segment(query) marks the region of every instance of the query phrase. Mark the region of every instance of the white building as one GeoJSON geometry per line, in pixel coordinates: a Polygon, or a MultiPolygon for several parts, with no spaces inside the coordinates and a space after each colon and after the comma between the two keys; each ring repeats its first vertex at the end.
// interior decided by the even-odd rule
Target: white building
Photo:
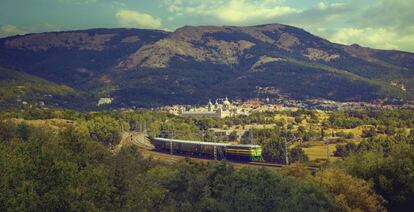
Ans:
{"type": "Polygon", "coordinates": [[[215,103],[216,104],[213,104],[210,99],[206,107],[203,107],[190,110],[182,110],[179,115],[183,117],[190,117],[203,118],[207,117],[214,118],[223,118],[231,116],[235,116],[239,114],[237,108],[233,107],[231,102],[229,101],[227,97],[223,100],[221,102],[218,98],[215,103]]]}

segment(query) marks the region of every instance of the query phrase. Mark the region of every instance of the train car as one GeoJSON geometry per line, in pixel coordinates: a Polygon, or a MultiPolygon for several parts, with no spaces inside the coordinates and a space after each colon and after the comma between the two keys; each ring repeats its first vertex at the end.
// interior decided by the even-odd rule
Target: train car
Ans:
{"type": "Polygon", "coordinates": [[[260,146],[258,145],[227,145],[225,149],[225,155],[227,159],[247,160],[250,161],[262,161],[262,150],[260,146]]]}
{"type": "Polygon", "coordinates": [[[240,160],[257,161],[261,161],[262,157],[261,158],[262,151],[260,146],[256,145],[237,145],[226,143],[218,143],[195,141],[190,141],[174,139],[162,138],[153,138],[152,143],[156,149],[161,150],[168,151],[191,154],[204,155],[210,156],[216,158],[223,158],[240,160]]]}
{"type": "Polygon", "coordinates": [[[160,150],[176,152],[185,153],[204,155],[219,157],[224,158],[225,147],[229,144],[220,143],[216,143],[196,141],[190,141],[174,139],[162,138],[153,138],[152,143],[156,149],[160,150]]]}

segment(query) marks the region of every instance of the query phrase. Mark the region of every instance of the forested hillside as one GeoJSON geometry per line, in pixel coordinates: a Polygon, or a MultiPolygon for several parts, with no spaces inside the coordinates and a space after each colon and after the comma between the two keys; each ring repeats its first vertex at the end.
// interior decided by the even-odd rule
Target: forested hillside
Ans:
{"type": "Polygon", "coordinates": [[[68,86],[57,84],[40,78],[26,73],[3,68],[0,67],[0,108],[8,108],[19,107],[26,104],[31,105],[42,106],[46,104],[58,106],[61,101],[69,100],[69,96],[74,97],[76,96],[76,91],[68,86]]]}
{"type": "MultiPolygon", "coordinates": [[[[287,210],[292,211],[347,211],[351,210],[374,211],[404,211],[412,206],[414,194],[413,184],[414,162],[413,148],[414,136],[413,130],[406,132],[414,126],[414,117],[411,111],[332,113],[323,126],[330,129],[371,125],[363,134],[364,138],[356,144],[350,141],[346,146],[336,145],[336,154],[341,154],[342,160],[327,162],[313,173],[306,168],[309,163],[304,152],[313,139],[316,124],[310,129],[301,129],[300,124],[307,120],[317,119],[313,111],[300,111],[292,114],[296,123],[294,127],[282,122],[275,128],[255,130],[253,143],[262,144],[264,160],[271,162],[282,162],[285,156],[283,140],[295,136],[303,136],[304,142],[290,149],[289,158],[296,163],[279,170],[264,168],[236,168],[226,162],[202,163],[188,159],[175,163],[158,160],[143,155],[140,149],[122,142],[124,130],[143,130],[144,125],[150,135],[163,136],[172,129],[183,139],[204,139],[193,137],[211,127],[239,124],[258,124],[274,122],[270,118],[276,114],[257,113],[252,116],[221,120],[181,118],[163,113],[145,111],[135,112],[100,112],[82,113],[71,111],[34,109],[24,111],[2,112],[0,127],[0,167],[1,171],[0,190],[0,210],[113,210],[226,211],[232,210],[251,211],[287,210]]],[[[337,136],[349,138],[338,131],[337,136]]]]}

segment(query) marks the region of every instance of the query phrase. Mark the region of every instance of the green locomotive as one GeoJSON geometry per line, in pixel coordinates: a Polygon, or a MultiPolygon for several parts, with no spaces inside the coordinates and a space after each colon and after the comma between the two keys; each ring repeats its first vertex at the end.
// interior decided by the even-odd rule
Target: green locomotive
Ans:
{"type": "Polygon", "coordinates": [[[226,158],[231,159],[247,159],[251,161],[261,161],[262,159],[262,150],[260,146],[256,145],[230,145],[226,146],[225,151],[226,158]]]}
{"type": "Polygon", "coordinates": [[[237,145],[226,143],[216,143],[196,141],[190,141],[174,139],[162,138],[154,138],[150,140],[157,150],[169,151],[172,153],[176,152],[183,153],[199,155],[206,155],[212,157],[216,159],[221,158],[241,160],[254,161],[262,161],[262,151],[260,145],[237,145]]]}

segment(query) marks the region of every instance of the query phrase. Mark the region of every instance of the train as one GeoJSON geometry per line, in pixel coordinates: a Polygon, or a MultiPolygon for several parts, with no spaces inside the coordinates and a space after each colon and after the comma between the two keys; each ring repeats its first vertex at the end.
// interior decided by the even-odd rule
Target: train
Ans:
{"type": "Polygon", "coordinates": [[[156,150],[167,151],[173,154],[176,153],[182,153],[194,155],[202,155],[210,157],[214,157],[214,159],[227,159],[232,160],[255,161],[262,161],[262,151],[261,146],[257,145],[243,144],[217,143],[210,142],[194,141],[182,140],[156,137],[151,139],[151,143],[152,143],[156,150]]]}

